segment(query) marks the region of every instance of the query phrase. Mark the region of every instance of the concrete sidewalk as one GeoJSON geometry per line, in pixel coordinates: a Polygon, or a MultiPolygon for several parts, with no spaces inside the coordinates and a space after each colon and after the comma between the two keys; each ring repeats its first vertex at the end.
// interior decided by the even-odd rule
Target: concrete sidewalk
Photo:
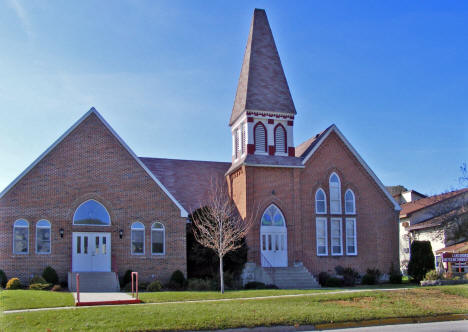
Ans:
{"type": "MultiPolygon", "coordinates": [[[[133,300],[133,298],[129,295],[125,293],[121,292],[80,292],[80,302],[101,302],[120,301],[133,300]]],[[[74,300],[75,298],[75,303],[77,303],[77,293],[73,291],[74,300]]]]}

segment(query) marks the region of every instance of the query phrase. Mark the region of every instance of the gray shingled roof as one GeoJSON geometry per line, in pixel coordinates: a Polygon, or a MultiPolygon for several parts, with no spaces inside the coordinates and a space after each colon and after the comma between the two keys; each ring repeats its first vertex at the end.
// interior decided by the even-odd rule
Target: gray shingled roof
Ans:
{"type": "Polygon", "coordinates": [[[268,21],[265,10],[259,9],[255,9],[251,25],[238,85],[234,104],[229,124],[232,125],[239,116],[246,110],[256,110],[280,113],[296,114],[296,111],[275,43],[268,21]]]}

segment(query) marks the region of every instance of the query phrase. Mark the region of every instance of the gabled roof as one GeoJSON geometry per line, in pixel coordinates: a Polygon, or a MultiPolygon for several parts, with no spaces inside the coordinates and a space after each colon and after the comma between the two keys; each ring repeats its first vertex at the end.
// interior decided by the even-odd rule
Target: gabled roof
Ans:
{"type": "Polygon", "coordinates": [[[227,170],[226,174],[229,174],[240,167],[242,165],[258,167],[272,167],[295,168],[304,168],[300,158],[287,156],[263,155],[247,154],[244,158],[232,163],[231,167],[227,170]]]}
{"type": "Polygon", "coordinates": [[[251,25],[235,99],[229,124],[232,125],[236,120],[245,110],[262,111],[281,113],[296,114],[296,110],[292,98],[282,66],[265,10],[255,8],[251,25]]]}
{"type": "Polygon", "coordinates": [[[446,221],[451,220],[457,217],[468,213],[465,207],[458,207],[460,208],[455,208],[440,215],[436,216],[431,216],[414,224],[407,227],[406,230],[409,231],[425,229],[439,226],[443,225],[446,221]]]}
{"type": "Polygon", "coordinates": [[[401,205],[400,217],[406,217],[417,211],[448,199],[459,195],[468,192],[468,188],[462,189],[446,193],[427,197],[411,202],[406,203],[401,205]]]}
{"type": "Polygon", "coordinates": [[[165,186],[170,191],[186,210],[192,212],[198,208],[204,206],[208,201],[208,196],[211,183],[212,180],[219,181],[227,184],[224,175],[232,163],[224,162],[199,161],[156,158],[150,158],[140,157],[140,159],[153,174],[160,179],[165,186]]]}
{"type": "Polygon", "coordinates": [[[305,165],[315,152],[332,132],[335,132],[338,136],[352,153],[362,166],[367,172],[390,201],[393,205],[396,211],[400,211],[400,206],[390,194],[380,180],[371,169],[354,148],[337,127],[335,124],[333,124],[321,133],[310,139],[306,141],[298,146],[299,152],[296,153],[296,156],[300,156],[304,165],[305,165]]]}
{"type": "Polygon", "coordinates": [[[59,144],[76,128],[86,119],[91,115],[94,114],[113,135],[124,148],[156,183],[174,203],[180,210],[181,217],[187,217],[188,215],[187,211],[182,206],[172,195],[158,179],[135,154],[130,148],[99,113],[93,106],[87,113],[86,113],[76,122],[61,136],[45,151],[25,170],[9,185],[0,193],[0,199],[8,192],[27,174],[45,157],[59,144]]]}

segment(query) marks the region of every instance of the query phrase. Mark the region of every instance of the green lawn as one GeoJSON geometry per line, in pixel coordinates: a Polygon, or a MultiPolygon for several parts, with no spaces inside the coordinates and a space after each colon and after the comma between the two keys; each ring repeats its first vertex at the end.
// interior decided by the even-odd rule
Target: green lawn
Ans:
{"type": "Polygon", "coordinates": [[[468,290],[468,286],[450,286],[450,291],[446,292],[444,287],[417,288],[397,291],[378,291],[341,294],[319,294],[315,296],[304,296],[284,298],[226,301],[203,303],[172,303],[106,307],[80,308],[69,310],[57,310],[11,314],[4,315],[4,326],[6,331],[45,331],[49,329],[53,331],[103,331],[134,330],[145,331],[176,330],[191,330],[280,325],[304,325],[335,322],[357,321],[384,318],[433,316],[443,314],[468,313],[468,299],[464,296],[468,290]]]}
{"type": "Polygon", "coordinates": [[[74,306],[74,299],[72,293],[66,292],[56,292],[36,290],[9,290],[0,292],[0,310],[8,310],[27,309],[36,308],[51,307],[74,306]]]}
{"type": "Polygon", "coordinates": [[[188,291],[178,292],[174,291],[162,292],[158,292],[146,293],[148,292],[139,293],[139,297],[143,302],[148,303],[170,302],[181,301],[205,300],[226,299],[246,298],[270,296],[286,295],[330,292],[336,290],[332,289],[301,290],[275,290],[249,290],[227,291],[223,294],[213,291],[188,291]]]}

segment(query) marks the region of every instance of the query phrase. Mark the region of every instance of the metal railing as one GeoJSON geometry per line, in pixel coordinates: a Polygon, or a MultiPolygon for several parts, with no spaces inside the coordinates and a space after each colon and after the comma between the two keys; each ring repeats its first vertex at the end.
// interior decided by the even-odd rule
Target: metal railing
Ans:
{"type": "Polygon", "coordinates": [[[79,273],[76,273],[76,284],[77,300],[78,305],[80,302],[80,288],[79,290],[80,282],[80,277],[79,273]]]}

